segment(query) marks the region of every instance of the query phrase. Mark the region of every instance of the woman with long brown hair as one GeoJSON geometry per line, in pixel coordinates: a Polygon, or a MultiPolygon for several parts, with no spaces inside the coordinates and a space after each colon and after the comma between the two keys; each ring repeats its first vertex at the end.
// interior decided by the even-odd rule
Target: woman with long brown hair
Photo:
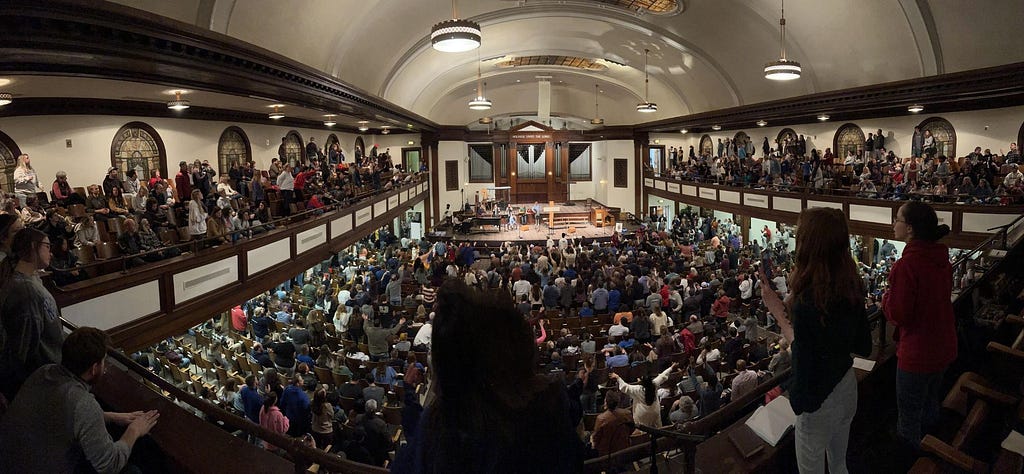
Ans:
{"type": "Polygon", "coordinates": [[[852,367],[851,353],[869,355],[871,348],[870,332],[863,304],[864,289],[848,246],[849,233],[846,216],[840,210],[824,208],[809,208],[799,214],[795,266],[789,281],[790,294],[784,303],[772,289],[763,269],[759,269],[759,277],[764,304],[776,319],[785,338],[792,343],[792,383],[789,390],[790,400],[794,413],[798,415],[796,425],[796,453],[800,472],[823,472],[823,464],[827,458],[829,473],[846,473],[846,453],[850,427],[857,405],[857,383],[852,367]]]}
{"type": "Polygon", "coordinates": [[[64,337],[60,320],[60,312],[54,298],[41,282],[39,272],[49,266],[52,257],[49,238],[44,232],[30,228],[24,228],[15,235],[9,254],[0,263],[0,329],[4,334],[4,340],[0,347],[0,392],[10,400],[24,381],[38,368],[49,363],[59,363],[61,359],[61,347],[64,337]]]}

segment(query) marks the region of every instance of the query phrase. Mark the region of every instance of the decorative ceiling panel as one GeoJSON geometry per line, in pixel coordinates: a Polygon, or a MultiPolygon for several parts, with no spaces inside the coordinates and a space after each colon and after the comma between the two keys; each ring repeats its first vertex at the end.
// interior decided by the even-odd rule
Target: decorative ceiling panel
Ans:
{"type": "Polygon", "coordinates": [[[524,56],[500,61],[497,65],[500,68],[511,68],[519,66],[557,66],[573,68],[591,71],[598,71],[605,70],[607,67],[594,59],[569,56],[541,55],[539,56],[524,56]]]}

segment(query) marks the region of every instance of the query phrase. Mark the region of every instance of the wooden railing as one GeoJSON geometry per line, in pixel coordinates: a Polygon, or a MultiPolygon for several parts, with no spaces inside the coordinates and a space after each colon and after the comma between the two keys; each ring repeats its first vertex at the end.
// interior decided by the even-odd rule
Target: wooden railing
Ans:
{"type": "MultiPolygon", "coordinates": [[[[708,181],[679,179],[647,173],[644,177],[644,191],[647,195],[647,204],[653,203],[652,196],[710,209],[795,225],[799,213],[806,207],[832,207],[842,210],[849,218],[850,232],[855,235],[892,236],[892,223],[899,208],[906,201],[869,198],[838,192],[830,194],[821,190],[812,193],[807,190],[764,189],[726,185],[708,181]]],[[[1024,212],[1024,205],[994,205],[943,203],[933,202],[932,206],[936,211],[941,223],[949,225],[952,232],[942,241],[954,248],[973,248],[990,237],[989,228],[1009,222],[1024,212]]]]}
{"type": "Polygon", "coordinates": [[[334,256],[337,252],[361,239],[377,228],[385,225],[428,196],[428,185],[421,175],[416,181],[345,206],[316,211],[306,211],[309,217],[239,241],[204,249],[197,246],[192,253],[106,275],[52,290],[65,317],[77,324],[98,327],[110,333],[116,346],[131,350],[146,346],[169,336],[179,334],[211,316],[262,293],[288,279],[334,256]]]}

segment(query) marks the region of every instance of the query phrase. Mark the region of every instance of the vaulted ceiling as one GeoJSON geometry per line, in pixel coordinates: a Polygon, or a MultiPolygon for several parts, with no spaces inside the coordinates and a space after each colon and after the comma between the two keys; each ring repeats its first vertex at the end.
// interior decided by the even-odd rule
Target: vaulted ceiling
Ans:
{"type": "Polygon", "coordinates": [[[630,124],[814,93],[1024,61],[1024,35],[1014,34],[1024,13],[1024,1],[992,0],[968,3],[958,0],[791,0],[785,3],[787,23],[787,56],[803,63],[804,77],[784,84],[763,79],[763,63],[779,58],[779,0],[674,0],[644,1],[526,0],[465,0],[457,2],[459,17],[475,20],[482,26],[482,48],[467,53],[442,53],[431,49],[429,37],[432,24],[453,17],[448,0],[115,0],[119,3],[228,35],[298,61],[442,124],[469,124],[484,116],[465,105],[476,93],[477,60],[481,60],[487,95],[495,103],[488,116],[530,115],[537,113],[538,75],[552,75],[551,114],[586,119],[594,117],[595,84],[599,91],[600,114],[608,124],[630,124]],[[635,105],[644,99],[643,50],[649,48],[650,100],[659,104],[659,112],[652,116],[635,112],[635,105]],[[576,58],[580,60],[519,60],[541,56],[576,58]],[[663,12],[645,9],[653,5],[663,12]]]}

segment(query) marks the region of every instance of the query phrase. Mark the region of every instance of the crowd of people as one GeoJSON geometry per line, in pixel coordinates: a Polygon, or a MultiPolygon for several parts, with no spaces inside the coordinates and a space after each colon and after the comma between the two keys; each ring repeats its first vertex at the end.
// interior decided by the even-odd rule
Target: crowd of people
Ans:
{"type": "MultiPolygon", "coordinates": [[[[214,365],[239,374],[214,386],[199,386],[196,393],[271,430],[310,440],[360,462],[381,465],[397,453],[398,466],[461,462],[478,455],[504,463],[514,462],[494,449],[504,441],[492,438],[458,450],[443,422],[472,426],[483,418],[512,430],[524,430],[578,451],[580,458],[603,456],[629,446],[637,424],[659,428],[694,421],[755,390],[758,384],[791,367],[795,356],[791,318],[760,304],[766,291],[783,299],[795,291],[811,291],[806,282],[792,288],[801,265],[790,244],[790,229],[764,232],[744,244],[737,224],[685,211],[671,223],[648,222],[631,234],[615,234],[609,242],[576,240],[564,235],[539,245],[504,244],[491,248],[464,243],[414,241],[382,230],[283,285],[193,329],[190,336],[168,340],[135,356],[142,364],[171,378],[164,364],[190,367],[199,356],[211,358],[214,365]],[[539,395],[562,400],[549,407],[559,426],[544,428],[522,424],[523,401],[539,395]],[[493,349],[506,335],[530,339],[519,352],[493,349]],[[442,327],[451,352],[438,353],[442,327]],[[212,340],[205,352],[190,341],[212,340]],[[452,395],[492,386],[472,395],[452,395]],[[422,435],[433,429],[441,430],[438,437],[422,435]],[[398,425],[404,429],[401,439],[393,435],[398,425]],[[485,412],[500,404],[500,414],[485,412]]],[[[889,244],[869,256],[850,247],[845,225],[833,252],[849,260],[854,281],[842,283],[866,332],[866,315],[875,312],[897,254],[889,244]]],[[[790,384],[811,384],[799,377],[790,384]]],[[[863,353],[863,337],[855,347],[863,353]]]]}
{"type": "Polygon", "coordinates": [[[928,131],[915,128],[911,157],[900,157],[885,147],[886,137],[881,130],[869,135],[863,148],[849,148],[846,156],[837,156],[829,147],[823,152],[813,148],[809,149],[802,135],[793,140],[770,144],[766,136],[763,141],[762,152],[758,157],[753,142],[737,143],[719,139],[717,153],[697,153],[691,145],[688,155],[681,149],[670,148],[664,170],[652,170],[679,179],[765,189],[790,190],[804,189],[819,192],[835,192],[844,191],[853,196],[894,200],[917,200],[979,204],[1009,205],[1020,203],[1024,194],[1024,174],[1021,169],[1021,157],[1016,143],[1011,143],[1007,152],[994,153],[989,149],[976,148],[970,153],[960,158],[938,154],[935,140],[928,131]]]}
{"type": "Polygon", "coordinates": [[[274,228],[274,223],[298,210],[315,210],[338,204],[348,204],[363,196],[390,189],[413,180],[419,169],[407,174],[402,166],[394,164],[387,150],[381,153],[374,147],[369,154],[356,153],[355,162],[347,162],[336,143],[326,151],[318,149],[312,138],[305,162],[287,158],[282,148],[267,170],[256,170],[254,162],[231,162],[227,173],[219,175],[207,160],[180,161],[178,174],[165,179],[158,170],[152,170],[148,179],[132,168],[124,172],[116,167],[110,167],[100,183],[83,187],[84,194],[75,191],[65,171],[59,171],[47,193],[41,185],[28,154],[19,155],[14,178],[15,188],[0,200],[0,234],[5,240],[0,246],[0,252],[6,251],[11,237],[23,227],[35,228],[47,234],[55,252],[50,269],[55,284],[61,286],[88,279],[101,271],[99,266],[81,267],[98,257],[107,258],[96,250],[106,243],[117,248],[116,254],[125,256],[125,267],[131,267],[179,255],[190,247],[176,244],[181,240],[193,240],[204,246],[214,246],[239,240],[274,228]]]}

